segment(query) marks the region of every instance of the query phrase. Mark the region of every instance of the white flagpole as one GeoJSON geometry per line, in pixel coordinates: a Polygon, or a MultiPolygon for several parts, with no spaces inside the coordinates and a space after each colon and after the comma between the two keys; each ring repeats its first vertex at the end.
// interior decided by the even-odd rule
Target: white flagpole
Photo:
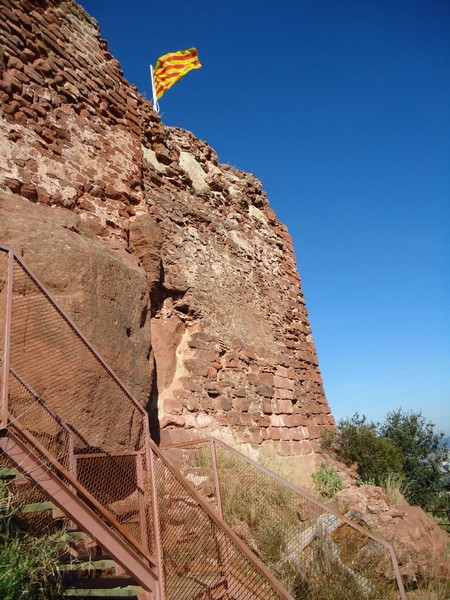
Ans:
{"type": "Polygon", "coordinates": [[[150,73],[152,89],[153,101],[153,106],[156,112],[159,113],[160,108],[158,102],[157,102],[155,85],[154,80],[153,66],[151,64],[150,66],[150,73]]]}

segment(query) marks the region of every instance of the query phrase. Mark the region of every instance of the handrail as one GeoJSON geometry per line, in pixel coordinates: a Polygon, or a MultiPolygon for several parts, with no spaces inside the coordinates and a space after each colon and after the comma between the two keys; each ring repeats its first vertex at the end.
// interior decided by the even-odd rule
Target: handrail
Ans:
{"type": "Polygon", "coordinates": [[[323,510],[332,514],[346,524],[386,548],[389,552],[397,583],[401,600],[407,600],[407,598],[393,544],[387,541],[381,537],[355,523],[340,513],[332,507],[322,502],[310,494],[302,490],[291,483],[243,454],[220,440],[211,436],[212,437],[201,438],[178,443],[165,446],[161,448],[162,453],[166,450],[183,448],[212,441],[212,443],[221,446],[237,457],[271,478],[275,480],[323,510]]]}
{"type": "Polygon", "coordinates": [[[252,565],[257,572],[265,578],[279,595],[281,599],[289,600],[293,600],[291,596],[280,582],[276,579],[272,573],[231,528],[226,522],[221,519],[211,507],[199,494],[197,489],[185,478],[184,478],[179,470],[163,453],[154,442],[150,439],[150,448],[169,468],[178,481],[193,494],[197,502],[218,527],[224,531],[252,565]]]}
{"type": "Polygon", "coordinates": [[[95,507],[96,511],[119,532],[121,537],[125,538],[128,544],[135,548],[138,553],[148,560],[153,567],[158,566],[155,557],[151,554],[133,538],[123,526],[116,520],[114,516],[105,509],[96,499],[93,495],[89,493],[69,471],[55,459],[41,443],[17,421],[9,423],[8,430],[14,429],[32,446],[42,454],[46,461],[51,464],[57,474],[67,480],[77,493],[79,497],[83,497],[88,503],[95,507]]]}

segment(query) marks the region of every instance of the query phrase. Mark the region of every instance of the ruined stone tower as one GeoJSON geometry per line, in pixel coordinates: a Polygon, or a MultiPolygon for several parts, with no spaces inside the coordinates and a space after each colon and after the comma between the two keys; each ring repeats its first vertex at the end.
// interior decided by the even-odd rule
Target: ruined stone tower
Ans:
{"type": "MultiPolygon", "coordinates": [[[[229,442],[252,449],[272,447],[283,455],[308,455],[317,450],[322,431],[335,425],[325,397],[290,235],[272,211],[260,182],[251,175],[219,163],[213,149],[190,132],[165,126],[146,99],[125,78],[100,36],[97,24],[74,0],[2,0],[0,26],[0,242],[18,251],[103,354],[137,399],[148,408],[153,436],[164,444],[213,434],[229,442]]],[[[120,405],[110,407],[120,418],[120,405]]]]}

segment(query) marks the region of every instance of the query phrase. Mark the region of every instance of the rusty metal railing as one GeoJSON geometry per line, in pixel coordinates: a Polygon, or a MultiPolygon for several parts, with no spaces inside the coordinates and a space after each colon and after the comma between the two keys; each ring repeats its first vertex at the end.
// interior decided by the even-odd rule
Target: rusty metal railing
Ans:
{"type": "Polygon", "coordinates": [[[128,546],[142,581],[146,581],[145,560],[159,582],[157,588],[150,588],[160,600],[253,599],[292,598],[283,586],[227,525],[150,440],[147,415],[45,288],[36,279],[17,255],[0,245],[0,312],[1,406],[0,453],[12,460],[48,495],[80,525],[86,517],[94,531],[88,532],[105,543],[121,546],[114,554],[124,559],[128,546]]]}
{"type": "MultiPolygon", "coordinates": [[[[16,254],[0,246],[0,285],[1,433],[9,437],[2,440],[2,453],[21,457],[21,464],[43,464],[50,479],[56,475],[53,488],[66,495],[68,504],[80,515],[83,511],[77,504],[84,504],[93,513],[91,523],[99,530],[90,532],[95,537],[101,537],[110,527],[116,531],[115,545],[122,547],[118,556],[126,558],[126,554],[139,556],[143,567],[147,564],[149,576],[142,579],[155,582],[157,578],[151,493],[149,469],[142,469],[143,457],[149,457],[150,445],[146,412],[133,398],[76,326],[16,254]]],[[[39,483],[44,482],[44,470],[39,483]]]]}
{"type": "Polygon", "coordinates": [[[5,307],[2,367],[2,424],[11,427],[17,422],[43,446],[47,452],[76,476],[81,464],[80,476],[83,485],[115,518],[134,540],[152,554],[154,548],[149,483],[139,466],[142,454],[149,453],[147,417],[145,410],[137,403],[66,314],[62,311],[49,293],[33,276],[20,259],[14,253],[3,250],[0,254],[0,271],[3,283],[0,295],[0,305],[5,307]],[[118,456],[125,451],[133,451],[133,469],[118,456]],[[114,486],[109,485],[106,475],[114,477],[114,486]],[[88,460],[80,457],[96,454],[96,459],[88,460]]]}
{"type": "Polygon", "coordinates": [[[397,559],[392,545],[250,459],[217,439],[201,439],[164,448],[163,452],[181,471],[186,479],[195,485],[206,501],[238,534],[263,561],[294,597],[311,600],[351,597],[369,599],[406,597],[397,559]]]}

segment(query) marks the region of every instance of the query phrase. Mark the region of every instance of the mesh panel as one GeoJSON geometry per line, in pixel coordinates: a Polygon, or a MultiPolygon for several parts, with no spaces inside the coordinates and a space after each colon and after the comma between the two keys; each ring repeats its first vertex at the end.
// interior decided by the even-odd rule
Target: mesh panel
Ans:
{"type": "Polygon", "coordinates": [[[109,511],[122,526],[137,540],[147,548],[151,530],[151,521],[150,506],[147,502],[148,495],[143,471],[142,454],[137,453],[126,455],[75,455],[77,479],[102,505],[108,507],[109,511]]]}
{"type": "Polygon", "coordinates": [[[142,446],[143,424],[143,415],[95,355],[20,265],[16,263],[14,273],[11,340],[11,365],[20,377],[26,381],[64,422],[79,432],[85,447],[107,451],[117,451],[127,449],[137,450],[142,446]]]}
{"type": "MultiPolygon", "coordinates": [[[[272,571],[294,598],[313,600],[349,597],[372,599],[395,598],[398,592],[391,557],[387,548],[334,515],[308,497],[304,496],[219,443],[215,443],[216,456],[223,518],[272,571]]],[[[185,448],[168,449],[172,456],[178,456],[181,470],[188,473],[194,464],[207,461],[204,456],[205,448],[192,444],[185,448]]]]}
{"type": "Polygon", "coordinates": [[[155,454],[155,473],[157,485],[157,496],[166,596],[170,600],[203,600],[215,598],[247,600],[254,599],[268,599],[280,597],[266,578],[258,572],[254,565],[200,504],[187,486],[183,484],[175,474],[172,467],[155,454]]]}
{"type": "Polygon", "coordinates": [[[0,251],[0,399],[3,385],[3,366],[2,362],[4,349],[4,341],[6,322],[6,303],[7,289],[8,259],[7,253],[0,251]]]}
{"type": "Polygon", "coordinates": [[[179,469],[185,478],[193,484],[200,494],[212,507],[217,513],[218,509],[214,477],[213,457],[210,440],[206,441],[196,442],[195,445],[184,448],[169,448],[164,451],[164,455],[168,457],[171,463],[179,469]]]}
{"type": "MultiPolygon", "coordinates": [[[[9,394],[8,400],[11,422],[17,421],[48,452],[76,477],[103,507],[107,509],[138,543],[152,551],[151,504],[144,454],[147,446],[145,414],[122,387],[99,358],[20,263],[15,258],[11,326],[9,394]]],[[[5,281],[6,275],[1,270],[7,256],[6,252],[0,252],[0,281],[5,281]]],[[[0,308],[5,294],[3,285],[0,289],[0,308]]]]}
{"type": "Polygon", "coordinates": [[[73,446],[74,433],[68,428],[61,421],[27,385],[11,373],[9,380],[9,396],[14,401],[10,403],[11,421],[17,420],[67,469],[74,472],[73,446]]]}

